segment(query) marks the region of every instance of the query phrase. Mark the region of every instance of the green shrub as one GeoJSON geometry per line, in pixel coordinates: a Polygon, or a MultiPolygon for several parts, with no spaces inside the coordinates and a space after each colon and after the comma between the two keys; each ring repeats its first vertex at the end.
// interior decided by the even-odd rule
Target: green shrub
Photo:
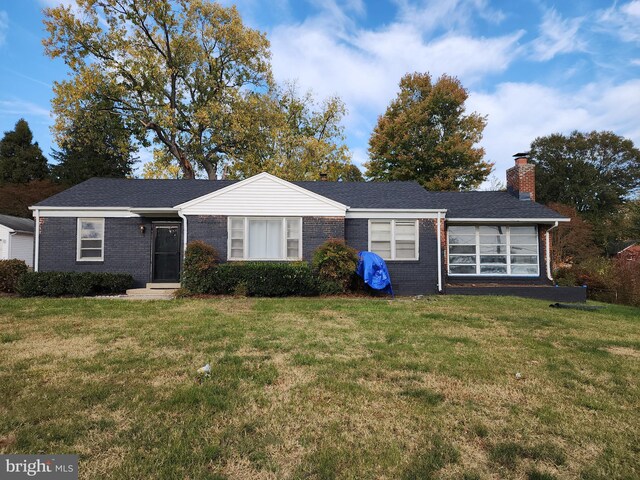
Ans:
{"type": "Polygon", "coordinates": [[[17,292],[26,297],[39,296],[57,297],[62,296],[85,296],[101,294],[114,294],[123,293],[133,285],[133,277],[129,274],[111,273],[73,272],[27,272],[20,279],[16,287],[17,292]]]}
{"type": "Polygon", "coordinates": [[[216,250],[208,244],[202,241],[193,241],[188,244],[185,253],[181,283],[184,288],[193,293],[207,293],[211,286],[208,282],[209,273],[219,262],[219,256],[216,250]]]}
{"type": "Polygon", "coordinates": [[[315,295],[318,291],[318,283],[308,264],[304,262],[289,263],[269,262],[229,262],[218,265],[203,272],[197,276],[191,276],[189,282],[183,282],[183,288],[193,294],[218,294],[272,297],[303,295],[315,295]]]}
{"type": "Polygon", "coordinates": [[[358,258],[356,250],[346,245],[342,240],[330,239],[316,249],[313,255],[312,266],[322,284],[321,293],[339,293],[347,290],[351,283],[358,262],[358,258]],[[334,284],[333,288],[330,284],[334,284]]]}
{"type": "Polygon", "coordinates": [[[12,293],[16,291],[16,286],[19,280],[24,274],[28,272],[28,267],[24,261],[15,259],[8,260],[0,260],[0,292],[12,293]]]}

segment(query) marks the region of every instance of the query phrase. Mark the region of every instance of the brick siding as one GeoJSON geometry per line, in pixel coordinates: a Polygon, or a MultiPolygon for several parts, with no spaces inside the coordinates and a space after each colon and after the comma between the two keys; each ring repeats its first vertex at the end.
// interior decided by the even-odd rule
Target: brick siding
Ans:
{"type": "MultiPolygon", "coordinates": [[[[433,294],[437,292],[437,237],[435,220],[419,220],[419,261],[386,261],[391,278],[394,293],[401,295],[433,294]]],[[[345,224],[346,243],[357,250],[368,250],[368,219],[346,219],[345,224]]]]}

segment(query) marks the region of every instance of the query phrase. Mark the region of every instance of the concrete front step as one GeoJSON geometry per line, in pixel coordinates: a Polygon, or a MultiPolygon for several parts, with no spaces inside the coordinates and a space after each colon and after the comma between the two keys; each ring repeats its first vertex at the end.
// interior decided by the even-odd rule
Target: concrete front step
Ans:
{"type": "Polygon", "coordinates": [[[133,289],[126,290],[127,297],[134,299],[173,299],[173,293],[178,289],[172,288],[159,289],[143,288],[137,288],[133,289]]]}
{"type": "Polygon", "coordinates": [[[147,283],[146,286],[147,289],[158,289],[162,290],[167,289],[172,289],[174,290],[180,288],[180,283],[147,283]]]}

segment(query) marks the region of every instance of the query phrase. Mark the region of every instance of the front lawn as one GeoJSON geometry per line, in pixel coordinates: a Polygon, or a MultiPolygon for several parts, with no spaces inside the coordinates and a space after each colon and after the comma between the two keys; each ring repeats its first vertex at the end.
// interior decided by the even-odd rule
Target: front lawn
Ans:
{"type": "Polygon", "coordinates": [[[616,306],[593,312],[550,309],[548,302],[496,297],[435,297],[422,300],[340,299],[225,299],[140,302],[86,299],[0,299],[0,453],[79,453],[81,478],[165,479],[342,478],[526,478],[535,479],[572,478],[599,479],[640,477],[640,310],[616,306]],[[212,366],[211,377],[200,381],[195,371],[207,362],[212,366]]]}

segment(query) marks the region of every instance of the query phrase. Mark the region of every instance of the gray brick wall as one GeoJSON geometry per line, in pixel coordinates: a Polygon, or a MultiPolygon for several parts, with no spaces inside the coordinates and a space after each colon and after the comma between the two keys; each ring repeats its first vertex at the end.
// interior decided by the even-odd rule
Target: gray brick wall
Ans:
{"type": "Polygon", "coordinates": [[[151,257],[151,219],[139,218],[105,218],[104,262],[80,262],[76,261],[77,217],[48,217],[41,219],[39,271],[64,271],[130,273],[133,277],[137,287],[143,286],[150,281],[151,257]],[[145,224],[146,229],[144,236],[140,231],[140,224],[145,224]]]}
{"type": "MultiPolygon", "coordinates": [[[[437,238],[436,229],[433,221],[424,219],[419,221],[419,261],[386,261],[392,281],[392,286],[395,294],[402,295],[433,294],[437,292],[437,238]]],[[[368,249],[368,219],[346,219],[345,224],[346,243],[359,251],[368,249]]]]}
{"type": "Polygon", "coordinates": [[[345,233],[345,219],[342,217],[303,217],[303,259],[307,261],[311,261],[313,256],[313,252],[328,239],[344,239],[345,233]]]}
{"type": "Polygon", "coordinates": [[[227,259],[227,216],[187,216],[187,231],[188,241],[201,240],[214,247],[217,251],[222,261],[227,259]]]}

